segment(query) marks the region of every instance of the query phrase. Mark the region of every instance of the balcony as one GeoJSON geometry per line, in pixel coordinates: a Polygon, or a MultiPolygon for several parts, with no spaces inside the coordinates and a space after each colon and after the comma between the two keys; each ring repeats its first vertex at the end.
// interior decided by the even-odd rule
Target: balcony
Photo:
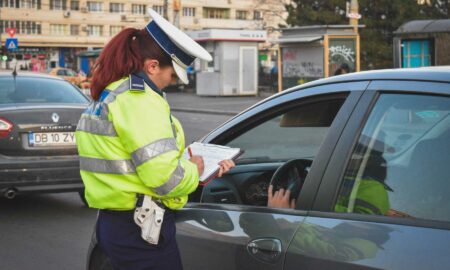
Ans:
{"type": "Polygon", "coordinates": [[[184,29],[192,30],[205,29],[216,29],[214,28],[223,29],[262,29],[262,21],[250,20],[223,19],[194,18],[192,17],[182,17],[180,23],[180,27],[184,29]]]}

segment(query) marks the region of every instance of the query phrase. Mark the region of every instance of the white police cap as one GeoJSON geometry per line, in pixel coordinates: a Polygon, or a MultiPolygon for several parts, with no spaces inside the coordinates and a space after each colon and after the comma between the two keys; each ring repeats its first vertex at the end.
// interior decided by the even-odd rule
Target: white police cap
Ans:
{"type": "Polygon", "coordinates": [[[210,61],[212,60],[212,56],[202,47],[196,42],[180,30],[165,19],[155,11],[149,7],[148,12],[152,19],[152,20],[146,27],[148,32],[165,52],[172,58],[173,67],[178,77],[184,84],[188,84],[189,81],[187,76],[186,69],[195,59],[197,57],[203,60],[210,61]]]}

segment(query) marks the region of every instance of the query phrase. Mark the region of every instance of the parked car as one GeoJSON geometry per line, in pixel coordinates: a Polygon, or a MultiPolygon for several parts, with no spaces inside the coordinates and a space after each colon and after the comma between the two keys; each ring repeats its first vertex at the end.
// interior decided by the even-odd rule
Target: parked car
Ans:
{"type": "Polygon", "coordinates": [[[89,83],[87,78],[85,74],[75,72],[74,70],[67,68],[58,67],[50,70],[49,75],[52,75],[60,77],[67,81],[68,81],[77,86],[83,89],[85,88],[89,88],[89,83]]]}
{"type": "Polygon", "coordinates": [[[83,191],[83,186],[79,171],[79,162],[74,134],[80,116],[89,103],[88,98],[81,93],[76,87],[60,78],[47,75],[28,73],[20,73],[15,77],[9,72],[0,72],[0,195],[12,199],[18,194],[45,192],[83,191]]]}
{"type": "MultiPolygon", "coordinates": [[[[177,212],[177,239],[185,269],[373,269],[450,269],[450,106],[450,67],[363,72],[327,78],[296,87],[268,98],[231,119],[204,137],[201,141],[245,149],[232,171],[192,193],[185,208],[177,212]],[[296,203],[295,209],[267,208],[268,190],[270,182],[276,189],[289,188],[296,203]]],[[[108,260],[97,245],[94,233],[88,255],[87,269],[109,269],[108,260]]]]}

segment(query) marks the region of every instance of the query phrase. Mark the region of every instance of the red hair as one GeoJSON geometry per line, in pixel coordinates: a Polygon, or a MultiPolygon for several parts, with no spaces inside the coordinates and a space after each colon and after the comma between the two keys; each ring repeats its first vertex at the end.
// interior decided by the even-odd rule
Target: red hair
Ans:
{"type": "Polygon", "coordinates": [[[133,28],[126,28],[110,40],[101,53],[93,69],[93,75],[90,92],[93,99],[98,100],[101,93],[107,85],[121,78],[133,73],[143,70],[144,61],[148,59],[154,59],[159,61],[160,67],[165,67],[172,64],[171,58],[167,55],[150,35],[145,28],[141,30],[133,28]]]}

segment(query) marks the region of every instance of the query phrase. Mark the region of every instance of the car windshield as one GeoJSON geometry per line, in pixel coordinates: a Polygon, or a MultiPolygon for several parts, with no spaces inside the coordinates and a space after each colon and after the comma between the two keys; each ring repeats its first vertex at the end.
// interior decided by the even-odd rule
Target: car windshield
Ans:
{"type": "Polygon", "coordinates": [[[47,78],[31,77],[25,77],[17,76],[15,82],[13,78],[8,76],[0,78],[0,104],[31,103],[74,103],[83,104],[88,103],[88,99],[79,92],[76,88],[66,81],[47,78]]]}
{"type": "Polygon", "coordinates": [[[66,75],[69,76],[75,76],[73,77],[77,76],[77,73],[75,71],[71,70],[66,70],[66,75]]]}

